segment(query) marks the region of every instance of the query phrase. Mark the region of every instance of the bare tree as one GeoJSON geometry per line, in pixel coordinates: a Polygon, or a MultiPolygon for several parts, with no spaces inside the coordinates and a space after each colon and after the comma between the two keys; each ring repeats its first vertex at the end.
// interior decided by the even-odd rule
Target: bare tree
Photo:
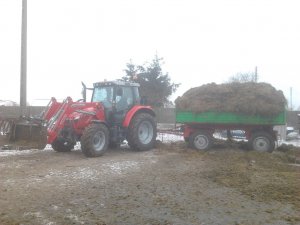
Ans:
{"type": "Polygon", "coordinates": [[[250,72],[246,73],[238,73],[235,75],[230,77],[228,82],[231,83],[237,82],[240,83],[253,82],[257,82],[257,74],[253,72],[250,72]]]}

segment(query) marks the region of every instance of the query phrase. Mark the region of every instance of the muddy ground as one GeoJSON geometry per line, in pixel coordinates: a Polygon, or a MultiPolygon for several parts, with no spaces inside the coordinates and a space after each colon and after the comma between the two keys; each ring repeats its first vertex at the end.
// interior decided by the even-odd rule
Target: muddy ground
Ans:
{"type": "Polygon", "coordinates": [[[79,149],[68,153],[57,153],[50,149],[39,151],[35,150],[15,151],[0,151],[0,225],[20,224],[29,225],[91,224],[108,225],[126,224],[130,225],[139,224],[174,224],[178,225],[191,224],[226,224],[242,225],[271,224],[300,224],[300,184],[299,149],[284,149],[271,153],[261,153],[237,149],[233,147],[217,147],[207,152],[199,152],[187,148],[183,142],[174,144],[159,144],[156,149],[145,152],[134,152],[125,147],[117,150],[111,150],[101,157],[97,158],[85,158],[79,149]]]}

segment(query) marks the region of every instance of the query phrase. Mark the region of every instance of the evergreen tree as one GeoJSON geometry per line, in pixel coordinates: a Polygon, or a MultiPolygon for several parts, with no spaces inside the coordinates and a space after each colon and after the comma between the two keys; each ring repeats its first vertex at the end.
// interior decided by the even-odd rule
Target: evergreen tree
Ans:
{"type": "Polygon", "coordinates": [[[169,102],[168,98],[176,91],[180,84],[176,84],[172,82],[168,74],[163,72],[161,66],[163,63],[163,58],[160,58],[156,55],[151,63],[147,63],[144,65],[134,65],[131,60],[126,66],[125,73],[127,74],[121,80],[127,81],[131,81],[136,82],[140,84],[140,93],[141,97],[146,97],[147,101],[147,104],[157,107],[162,107],[169,102]]]}

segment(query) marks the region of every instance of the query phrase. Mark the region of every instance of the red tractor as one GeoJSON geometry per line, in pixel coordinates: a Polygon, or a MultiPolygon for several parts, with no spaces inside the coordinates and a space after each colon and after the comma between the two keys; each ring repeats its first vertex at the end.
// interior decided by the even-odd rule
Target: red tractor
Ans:
{"type": "Polygon", "coordinates": [[[111,82],[102,82],[94,83],[93,88],[87,88],[83,84],[83,99],[75,102],[69,97],[59,104],[53,97],[44,114],[43,117],[48,122],[47,127],[47,132],[48,136],[47,141],[55,151],[62,152],[71,151],[79,140],[81,144],[81,149],[84,154],[89,157],[101,156],[106,151],[109,146],[118,146],[126,139],[131,148],[137,150],[147,150],[154,147],[156,138],[157,131],[154,110],[149,106],[141,105],[141,100],[138,88],[140,84],[120,81],[113,81],[111,82]],[[91,102],[86,102],[86,89],[93,90],[91,102]]]}
{"type": "Polygon", "coordinates": [[[78,141],[80,141],[82,152],[89,157],[101,156],[107,150],[108,146],[118,146],[126,139],[131,149],[142,150],[147,150],[153,148],[155,143],[157,131],[156,127],[155,114],[150,106],[141,105],[141,100],[138,89],[139,84],[119,81],[101,82],[95,83],[93,88],[86,88],[83,83],[83,99],[75,102],[69,97],[62,102],[58,102],[53,97],[42,115],[38,117],[25,117],[23,116],[18,119],[0,118],[0,147],[8,149],[17,148],[34,148],[43,149],[47,143],[51,144],[54,150],[60,152],[66,152],[72,150],[78,141]],[[91,102],[86,102],[86,90],[93,90],[91,102]]]}

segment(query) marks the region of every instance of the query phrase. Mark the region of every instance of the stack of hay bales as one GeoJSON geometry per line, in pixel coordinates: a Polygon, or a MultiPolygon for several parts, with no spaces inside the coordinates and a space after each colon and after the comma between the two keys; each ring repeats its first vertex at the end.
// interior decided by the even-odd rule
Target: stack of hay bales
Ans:
{"type": "Polygon", "coordinates": [[[272,85],[265,83],[256,83],[252,82],[240,83],[235,82],[233,83],[218,84],[212,83],[190,89],[175,100],[177,110],[182,111],[190,111],[195,113],[210,112],[226,112],[250,115],[270,116],[274,116],[283,111],[284,111],[286,104],[286,100],[281,90],[276,90],[272,85]]]}

